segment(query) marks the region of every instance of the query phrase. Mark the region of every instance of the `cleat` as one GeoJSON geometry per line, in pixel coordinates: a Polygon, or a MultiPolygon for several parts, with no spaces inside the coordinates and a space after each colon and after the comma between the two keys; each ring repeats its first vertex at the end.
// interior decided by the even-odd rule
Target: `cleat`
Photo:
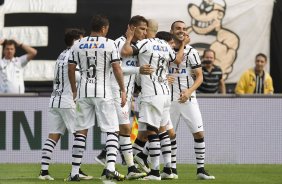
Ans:
{"type": "Polygon", "coordinates": [[[43,170],[45,171],[41,170],[40,172],[40,176],[39,174],[38,179],[43,180],[52,180],[53,182],[54,178],[52,178],[49,174],[48,170],[43,170]]]}
{"type": "Polygon", "coordinates": [[[174,177],[173,179],[178,179],[177,169],[175,168],[170,169],[172,170],[172,173],[174,177]]]}
{"type": "Polygon", "coordinates": [[[66,181],[80,181],[79,174],[77,174],[73,177],[71,177],[71,172],[68,177],[63,180],[66,181]]]}
{"type": "Polygon", "coordinates": [[[138,154],[134,156],[134,160],[138,165],[139,167],[138,168],[140,169],[144,172],[149,173],[151,171],[148,164],[147,159],[144,159],[138,156],[138,154]]]}
{"type": "Polygon", "coordinates": [[[144,177],[140,180],[155,180],[160,181],[161,180],[161,176],[149,175],[148,175],[144,177]]]}
{"type": "Polygon", "coordinates": [[[161,179],[161,177],[159,173],[159,170],[151,170],[149,174],[148,172],[148,175],[142,178],[142,180],[155,180],[160,181],[161,179]]]}
{"type": "Polygon", "coordinates": [[[39,175],[38,179],[43,180],[52,180],[52,181],[55,179],[50,176],[51,175],[46,175],[42,176],[44,175],[39,175]]]}
{"type": "Polygon", "coordinates": [[[214,180],[215,178],[215,177],[208,174],[203,167],[202,168],[198,168],[197,173],[197,179],[206,180],[214,180]]]}
{"type": "Polygon", "coordinates": [[[122,181],[125,180],[125,176],[116,171],[109,171],[108,169],[104,169],[102,174],[101,177],[102,180],[113,180],[113,179],[118,181],[122,181]]]}
{"type": "Polygon", "coordinates": [[[89,180],[93,179],[93,176],[90,176],[86,174],[80,169],[79,170],[79,178],[82,180],[89,180]]]}
{"type": "Polygon", "coordinates": [[[161,174],[161,179],[164,180],[174,179],[174,174],[173,176],[171,167],[164,167],[163,172],[161,174]]]}
{"type": "Polygon", "coordinates": [[[128,174],[126,175],[126,179],[130,180],[133,179],[138,179],[143,177],[147,175],[146,173],[142,172],[141,172],[134,166],[132,166],[128,168],[128,174]]]}
{"type": "Polygon", "coordinates": [[[167,180],[174,179],[174,174],[172,173],[170,174],[163,172],[159,175],[161,175],[161,179],[163,180],[167,180]]]}

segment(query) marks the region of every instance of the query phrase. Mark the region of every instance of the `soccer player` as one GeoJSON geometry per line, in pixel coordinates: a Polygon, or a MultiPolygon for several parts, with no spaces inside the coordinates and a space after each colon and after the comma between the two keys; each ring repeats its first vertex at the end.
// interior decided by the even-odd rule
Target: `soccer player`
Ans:
{"type": "MultiPolygon", "coordinates": [[[[119,140],[120,148],[124,157],[126,163],[128,167],[127,179],[136,179],[142,177],[146,175],[146,173],[142,173],[136,169],[133,160],[132,146],[130,138],[131,129],[130,125],[129,114],[129,109],[131,108],[131,104],[134,85],[135,79],[135,75],[139,72],[143,74],[151,74],[153,71],[149,65],[144,65],[140,67],[137,67],[138,63],[137,56],[131,56],[127,57],[122,57],[122,62],[121,64],[124,75],[124,82],[126,87],[127,103],[124,107],[119,106],[120,97],[119,86],[113,75],[112,80],[112,90],[118,117],[119,123],[119,130],[120,128],[119,136],[119,140]],[[148,71],[148,73],[145,72],[148,71]]],[[[135,30],[131,45],[136,45],[137,41],[144,39],[146,35],[147,26],[148,22],[143,16],[136,15],[131,18],[128,25],[131,27],[135,27],[135,30]]],[[[126,40],[125,36],[120,36],[115,42],[120,52],[126,40]]],[[[101,160],[102,154],[101,154],[94,159],[99,161],[100,164],[101,160]]]]}
{"type": "MultiPolygon", "coordinates": [[[[197,178],[209,180],[210,179],[215,179],[215,177],[210,175],[205,171],[204,166],[205,150],[204,133],[202,117],[196,97],[196,90],[201,84],[203,80],[203,76],[202,72],[201,63],[198,53],[194,48],[187,44],[184,50],[184,55],[183,59],[181,63],[177,65],[173,63],[170,64],[169,69],[170,74],[174,76],[175,80],[171,87],[171,96],[172,102],[170,111],[173,127],[176,127],[182,118],[189,128],[194,138],[194,146],[196,158],[197,168],[197,178]],[[195,80],[193,79],[191,70],[195,76],[195,80]]],[[[174,36],[175,44],[175,51],[178,51],[181,45],[182,41],[187,33],[186,26],[183,21],[175,21],[171,26],[171,32],[174,36]]]]}
{"type": "MultiPolygon", "coordinates": [[[[139,60],[140,66],[147,64],[154,68],[154,72],[150,75],[140,75],[141,79],[141,105],[139,116],[139,131],[146,131],[148,138],[148,148],[152,163],[152,168],[146,177],[143,178],[146,180],[161,180],[159,169],[160,161],[159,161],[161,145],[158,133],[161,126],[166,126],[169,119],[170,97],[170,92],[166,77],[169,62],[173,61],[177,63],[177,62],[181,61],[182,56],[180,51],[177,57],[174,52],[168,44],[168,43],[160,39],[154,38],[158,28],[157,22],[153,20],[149,20],[147,36],[150,39],[145,39],[139,42],[134,47],[130,44],[136,28],[128,27],[127,34],[127,39],[121,51],[122,56],[137,55],[139,60]]],[[[170,162],[165,163],[165,167],[170,167],[170,162]]],[[[167,136],[163,136],[164,138],[169,139],[167,136]]]]}
{"type": "MultiPolygon", "coordinates": [[[[48,138],[45,142],[42,151],[41,170],[40,174],[38,178],[42,180],[55,180],[49,174],[48,170],[54,149],[57,143],[61,137],[65,132],[66,128],[70,133],[75,133],[74,129],[76,119],[75,112],[75,104],[73,100],[73,96],[70,84],[68,77],[68,59],[70,52],[70,48],[73,44],[75,40],[82,38],[84,34],[84,31],[79,29],[67,29],[66,31],[64,40],[67,47],[59,56],[57,60],[55,65],[53,87],[53,92],[52,92],[49,104],[49,111],[48,113],[50,121],[50,132],[48,138]]],[[[79,169],[79,175],[81,179],[92,179],[92,176],[88,176],[79,169]]]]}
{"type": "Polygon", "coordinates": [[[95,115],[102,131],[107,133],[106,143],[107,155],[107,160],[106,167],[103,171],[102,176],[103,179],[114,179],[119,181],[125,179],[124,175],[118,173],[115,169],[115,165],[118,147],[118,133],[119,129],[117,113],[115,108],[112,94],[110,76],[111,67],[120,88],[121,100],[120,104],[123,108],[126,103],[126,91],[124,86],[123,75],[120,65],[120,56],[114,41],[105,37],[107,35],[109,28],[109,21],[105,16],[97,15],[92,18],[91,27],[91,32],[90,36],[84,37],[72,46],[72,51],[69,58],[69,77],[74,97],[78,97],[76,104],[78,121],[78,125],[76,127],[76,133],[73,145],[72,158],[73,156],[72,166],[72,170],[66,181],[79,181],[79,170],[85,147],[87,133],[89,128],[93,126],[95,121],[95,115]],[[81,74],[80,83],[77,90],[75,84],[75,71],[76,65],[79,65],[81,74]]]}

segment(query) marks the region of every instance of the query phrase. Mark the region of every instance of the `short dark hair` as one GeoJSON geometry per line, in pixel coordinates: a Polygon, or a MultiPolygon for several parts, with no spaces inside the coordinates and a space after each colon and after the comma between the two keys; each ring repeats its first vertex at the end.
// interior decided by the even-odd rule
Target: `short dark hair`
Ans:
{"type": "Polygon", "coordinates": [[[102,27],[107,26],[109,26],[109,21],[107,17],[103,15],[96,15],[92,17],[91,26],[91,31],[96,32],[97,32],[101,31],[102,27]]]}
{"type": "Polygon", "coordinates": [[[212,52],[214,54],[214,58],[216,58],[216,54],[214,50],[209,49],[205,49],[203,53],[203,58],[207,52],[212,52]]]}
{"type": "Polygon", "coordinates": [[[12,39],[6,39],[5,41],[4,39],[3,45],[2,43],[3,46],[3,50],[6,46],[7,45],[14,45],[15,47],[18,46],[16,41],[12,39]]]}
{"type": "Polygon", "coordinates": [[[65,36],[64,40],[66,45],[68,46],[72,46],[73,45],[73,41],[78,39],[82,36],[84,36],[85,32],[83,29],[71,28],[67,28],[65,32],[65,36]]]}
{"type": "Polygon", "coordinates": [[[133,16],[131,19],[130,19],[128,24],[130,25],[137,26],[142,22],[145,22],[148,26],[148,21],[145,17],[138,15],[133,16]]]}
{"type": "Polygon", "coordinates": [[[255,58],[256,58],[260,56],[264,58],[265,58],[266,62],[267,60],[267,56],[266,55],[262,53],[258,53],[255,58]]]}
{"type": "Polygon", "coordinates": [[[173,29],[175,24],[178,23],[184,23],[185,24],[183,21],[179,20],[175,21],[171,24],[171,31],[173,29]]]}
{"type": "Polygon", "coordinates": [[[158,33],[157,31],[156,38],[162,39],[168,42],[172,40],[173,40],[173,35],[171,33],[164,31],[159,31],[158,33]]]}

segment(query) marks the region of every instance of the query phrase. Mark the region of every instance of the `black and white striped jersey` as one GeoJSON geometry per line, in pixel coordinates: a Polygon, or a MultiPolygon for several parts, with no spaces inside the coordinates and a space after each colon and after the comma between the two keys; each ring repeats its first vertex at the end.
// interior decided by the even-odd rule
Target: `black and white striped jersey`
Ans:
{"type": "Polygon", "coordinates": [[[73,94],[71,88],[71,87],[68,76],[68,60],[70,52],[70,49],[65,49],[59,56],[56,61],[54,73],[53,87],[53,91],[49,102],[49,107],[54,108],[74,108],[75,106],[73,99],[73,94]]]}
{"type": "MultiPolygon", "coordinates": [[[[184,54],[183,61],[178,65],[175,64],[171,62],[169,68],[169,73],[175,77],[174,83],[171,86],[171,95],[172,101],[178,101],[181,91],[190,87],[194,84],[193,73],[193,69],[195,69],[199,67],[201,67],[201,61],[199,56],[198,51],[189,45],[186,45],[184,49],[184,54]]],[[[195,90],[192,95],[192,96],[196,96],[195,90]]]]}
{"type": "MultiPolygon", "coordinates": [[[[124,74],[124,84],[126,91],[127,95],[127,99],[130,100],[132,96],[134,85],[135,78],[136,74],[127,74],[129,75],[124,74]]],[[[130,67],[137,67],[137,56],[130,56],[132,57],[121,58],[121,65],[122,69],[124,69],[130,67]]],[[[118,84],[116,80],[114,75],[113,74],[111,75],[112,81],[111,79],[112,85],[113,98],[120,98],[120,89],[118,84]]],[[[115,43],[118,48],[118,51],[121,52],[121,50],[124,44],[125,44],[126,39],[123,35],[115,40],[115,43]]]]}
{"type": "Polygon", "coordinates": [[[154,72],[150,75],[140,75],[141,79],[141,85],[142,89],[141,93],[143,97],[147,96],[160,95],[169,95],[170,93],[166,75],[168,74],[168,63],[174,61],[176,56],[174,51],[171,48],[168,43],[163,40],[156,38],[152,38],[150,39],[145,39],[141,41],[136,44],[136,50],[138,53],[138,59],[140,66],[146,64],[150,64],[154,68],[154,72]]]}
{"type": "Polygon", "coordinates": [[[85,37],[83,38],[73,45],[71,53],[69,57],[69,63],[72,63],[78,65],[80,69],[81,77],[77,92],[78,92],[78,98],[85,97],[95,97],[112,98],[111,83],[110,78],[110,74],[111,62],[120,62],[120,56],[116,46],[113,40],[103,37],[96,36],[98,37],[85,37]]]}

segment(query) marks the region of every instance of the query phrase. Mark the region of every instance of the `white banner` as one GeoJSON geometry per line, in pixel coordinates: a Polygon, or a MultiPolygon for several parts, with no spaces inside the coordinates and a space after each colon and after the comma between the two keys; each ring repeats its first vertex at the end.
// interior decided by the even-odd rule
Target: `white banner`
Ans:
{"type": "MultiPolygon", "coordinates": [[[[221,164],[231,163],[236,164],[282,164],[282,138],[281,134],[282,130],[282,125],[281,120],[282,98],[275,97],[265,98],[235,98],[233,96],[222,98],[198,98],[198,99],[204,122],[206,149],[206,163],[221,164]]],[[[0,163],[40,163],[41,159],[41,149],[48,135],[49,120],[47,116],[49,97],[0,97],[0,154],[1,156],[0,163]]],[[[194,142],[189,129],[185,123],[181,123],[177,128],[177,140],[178,148],[177,157],[178,163],[195,163],[194,146],[194,142]]],[[[86,151],[83,159],[83,163],[95,163],[94,158],[99,152],[105,142],[105,135],[100,133],[96,128],[89,130],[87,141],[86,151]]],[[[65,163],[71,163],[71,152],[73,136],[69,134],[67,139],[58,143],[54,152],[52,162],[65,163]]],[[[119,164],[121,159],[118,159],[119,164]]]]}
{"type": "MultiPolygon", "coordinates": [[[[175,1],[167,0],[141,0],[133,0],[132,5],[132,16],[138,14],[149,18],[156,19],[159,23],[159,31],[170,31],[170,27],[173,22],[180,19],[186,23],[191,39],[191,44],[202,54],[203,49],[210,48],[216,52],[216,63],[223,69],[227,83],[232,83],[237,82],[244,71],[254,66],[255,56],[260,52],[265,53],[269,58],[270,24],[274,0],[224,0],[179,0],[175,1]]],[[[266,69],[269,70],[269,64],[266,69]]]]}

